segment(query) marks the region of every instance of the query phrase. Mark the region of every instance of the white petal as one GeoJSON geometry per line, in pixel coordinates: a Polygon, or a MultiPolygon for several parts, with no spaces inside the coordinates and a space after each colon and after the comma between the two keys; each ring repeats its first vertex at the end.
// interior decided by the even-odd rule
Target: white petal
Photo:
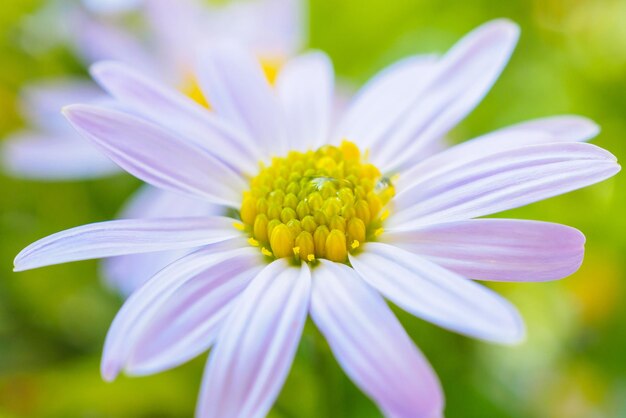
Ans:
{"type": "MultiPolygon", "coordinates": [[[[163,191],[144,184],[140,190],[136,192],[123,208],[119,217],[123,219],[142,218],[168,218],[191,217],[219,215],[223,214],[224,208],[204,201],[187,197],[183,195],[163,191]]],[[[187,254],[190,250],[184,250],[116,256],[103,260],[101,264],[101,273],[108,285],[125,295],[129,294],[167,265],[187,254]]]]}
{"type": "Polygon", "coordinates": [[[280,107],[276,96],[272,90],[261,68],[260,63],[244,50],[230,43],[219,45],[203,54],[199,63],[198,74],[200,84],[205,95],[218,115],[233,123],[247,134],[263,152],[265,156],[284,155],[288,150],[288,146],[280,118],[280,107]]]}
{"type": "Polygon", "coordinates": [[[414,162],[416,158],[428,144],[442,137],[471,111],[481,100],[491,87],[507,63],[519,36],[519,29],[514,23],[504,20],[496,20],[483,25],[464,37],[438,62],[436,69],[426,82],[426,86],[415,101],[398,114],[393,123],[388,125],[385,135],[380,135],[372,145],[370,154],[373,162],[384,171],[395,172],[414,162]]]}
{"type": "Polygon", "coordinates": [[[5,171],[14,176],[25,178],[47,181],[69,180],[98,178],[115,174],[121,171],[113,162],[104,155],[92,144],[80,137],[74,132],[70,130],[65,135],[57,134],[21,133],[6,139],[1,143],[2,165],[5,171]]]}
{"type": "MultiPolygon", "coordinates": [[[[146,328],[157,315],[164,305],[180,287],[192,280],[210,280],[215,277],[219,277],[222,272],[229,272],[235,275],[254,268],[261,262],[258,250],[246,245],[245,240],[237,239],[207,246],[171,264],[157,274],[129,297],[116,316],[107,334],[101,366],[102,376],[108,381],[113,380],[126,365],[131,355],[136,348],[137,342],[146,328]]],[[[205,341],[207,349],[212,340],[205,341]]],[[[170,367],[164,364],[163,368],[170,367]]]]}
{"type": "Polygon", "coordinates": [[[279,74],[276,83],[276,87],[283,110],[290,149],[304,151],[317,148],[328,141],[328,134],[333,100],[334,78],[332,64],[327,56],[320,52],[313,52],[291,60],[284,67],[279,74]]]}
{"type": "Polygon", "coordinates": [[[350,256],[350,260],[355,269],[366,281],[399,306],[411,313],[426,320],[448,329],[483,340],[509,344],[518,342],[524,338],[524,327],[523,322],[516,309],[507,301],[485,287],[441,267],[423,258],[397,247],[381,243],[369,243],[364,246],[362,253],[356,256],[350,256]]]}
{"type": "Polygon", "coordinates": [[[84,225],[51,235],[30,245],[20,252],[15,259],[15,271],[21,271],[39,267],[73,261],[108,257],[118,255],[191,248],[225,240],[242,235],[233,226],[233,219],[224,217],[198,217],[194,218],[117,220],[84,225]]]}
{"type": "Polygon", "coordinates": [[[245,180],[229,167],[202,149],[191,144],[154,124],[126,113],[85,105],[74,105],[63,109],[67,118],[79,132],[96,143],[110,158],[124,169],[139,178],[157,187],[204,198],[211,202],[235,207],[239,206],[242,191],[248,188],[245,180]]]}
{"type": "Polygon", "coordinates": [[[436,375],[422,354],[412,342],[397,319],[381,297],[362,280],[354,270],[344,265],[322,260],[313,271],[313,283],[311,301],[311,317],[327,340],[339,364],[360,389],[373,399],[387,417],[418,417],[422,418],[440,417],[443,409],[443,395],[436,375]]]}
{"type": "Polygon", "coordinates": [[[502,219],[474,219],[469,220],[425,226],[416,230],[400,232],[386,231],[380,238],[388,243],[424,257],[435,263],[466,277],[481,280],[510,281],[540,281],[560,279],[574,273],[580,266],[583,260],[585,239],[582,233],[573,228],[562,225],[544,222],[502,219]]]}
{"type": "Polygon", "coordinates": [[[403,190],[418,182],[423,180],[426,176],[430,177],[445,170],[449,170],[453,164],[460,166],[469,158],[477,158],[528,145],[532,145],[561,142],[581,142],[589,139],[597,134],[598,128],[594,122],[580,116],[556,116],[547,118],[537,119],[510,126],[473,139],[452,147],[424,161],[419,163],[402,173],[396,185],[397,190],[403,190]]]}
{"type": "Polygon", "coordinates": [[[507,149],[496,153],[486,152],[480,156],[469,155],[460,162],[447,165],[443,168],[416,180],[410,187],[399,191],[394,199],[395,211],[386,223],[390,229],[407,230],[422,225],[474,218],[518,207],[584,187],[611,177],[620,170],[614,156],[599,147],[585,143],[549,143],[507,149]]]}
{"type": "Polygon", "coordinates": [[[178,92],[148,78],[127,66],[119,63],[110,62],[100,62],[91,67],[91,72],[94,78],[112,95],[122,103],[148,119],[168,129],[202,148],[242,173],[253,174],[256,170],[260,156],[252,154],[243,136],[218,119],[207,110],[189,98],[178,92]]]}
{"type": "Polygon", "coordinates": [[[390,128],[395,125],[406,110],[417,100],[424,90],[431,75],[436,67],[437,57],[433,55],[416,55],[401,60],[386,68],[375,76],[362,87],[350,104],[335,133],[335,141],[346,139],[357,143],[361,148],[366,149],[376,142],[382,140],[390,128]]]}
{"type": "Polygon", "coordinates": [[[127,12],[138,7],[142,0],[82,0],[83,4],[91,11],[97,13],[113,14],[114,13],[127,12]]]}
{"type": "Polygon", "coordinates": [[[270,264],[258,275],[241,295],[223,326],[207,366],[196,413],[196,417],[263,417],[268,413],[286,378],[293,360],[307,315],[310,295],[310,271],[307,264],[303,263],[300,268],[290,266],[286,259],[279,259],[270,264]]]}

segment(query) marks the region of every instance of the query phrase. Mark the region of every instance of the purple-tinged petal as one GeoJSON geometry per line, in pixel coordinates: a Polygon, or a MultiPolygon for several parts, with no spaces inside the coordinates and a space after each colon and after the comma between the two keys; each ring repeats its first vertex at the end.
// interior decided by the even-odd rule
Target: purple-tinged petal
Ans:
{"type": "Polygon", "coordinates": [[[508,281],[543,281],[560,279],[574,273],[580,266],[583,260],[585,238],[581,232],[573,228],[558,224],[534,221],[499,219],[474,219],[470,220],[424,226],[415,230],[398,232],[387,231],[380,237],[384,241],[426,258],[439,265],[466,277],[479,280],[508,281]]]}
{"type": "MultiPolygon", "coordinates": [[[[187,197],[183,195],[163,191],[146,184],[130,199],[122,210],[119,218],[123,219],[144,218],[171,218],[209,216],[218,216],[223,214],[224,208],[204,201],[187,197]]],[[[189,250],[161,252],[127,255],[113,257],[103,260],[101,264],[101,273],[108,285],[119,291],[124,295],[129,294],[167,265],[189,253],[189,250]]]]}
{"type": "Polygon", "coordinates": [[[263,72],[259,62],[244,50],[234,44],[225,43],[206,51],[199,60],[198,76],[203,92],[217,114],[239,127],[251,138],[267,157],[275,155],[285,155],[288,151],[288,144],[281,125],[280,112],[280,107],[276,96],[263,72]]]}
{"type": "Polygon", "coordinates": [[[196,412],[196,417],[262,417],[266,415],[277,397],[291,367],[306,318],[309,304],[311,282],[309,266],[304,263],[299,268],[290,265],[286,259],[279,259],[267,266],[242,293],[224,323],[208,362],[196,412]]]}
{"type": "Polygon", "coordinates": [[[65,137],[55,134],[46,135],[37,133],[27,133],[17,134],[3,141],[1,145],[2,163],[3,168],[7,173],[18,177],[48,181],[68,180],[97,178],[119,173],[120,169],[94,146],[80,137],[74,132],[70,130],[65,137]]]}
{"type": "Polygon", "coordinates": [[[95,13],[102,14],[113,14],[123,12],[127,12],[137,8],[143,0],[82,0],[82,2],[86,8],[95,13]]]}
{"type": "Polygon", "coordinates": [[[442,137],[471,111],[482,99],[496,80],[508,61],[518,39],[520,29],[513,23],[506,20],[496,20],[483,25],[473,31],[456,44],[437,64],[436,69],[425,83],[426,85],[416,100],[400,112],[395,112],[398,116],[386,128],[385,135],[379,135],[371,145],[371,160],[384,171],[396,172],[415,162],[416,158],[429,143],[442,137]]]}
{"type": "Polygon", "coordinates": [[[224,319],[230,311],[235,300],[251,281],[263,269],[264,263],[259,250],[251,248],[243,248],[238,257],[233,256],[228,260],[191,278],[168,296],[150,318],[144,328],[140,331],[126,362],[125,371],[132,375],[144,375],[159,372],[184,363],[205,351],[213,344],[224,319]]]}
{"type": "Polygon", "coordinates": [[[235,207],[239,206],[242,191],[247,187],[245,180],[237,173],[207,152],[153,123],[122,112],[87,105],[74,105],[63,109],[67,118],[79,132],[96,143],[114,162],[133,175],[159,188],[201,197],[210,202],[235,207]]]}
{"type": "Polygon", "coordinates": [[[351,102],[334,135],[336,142],[346,139],[357,143],[361,148],[366,149],[384,137],[392,127],[398,124],[398,120],[411,105],[417,100],[426,87],[429,78],[436,68],[437,56],[433,55],[415,55],[399,61],[381,71],[370,80],[357,94],[351,102]]]}
{"type": "Polygon", "coordinates": [[[129,254],[191,248],[227,240],[242,234],[234,228],[232,219],[225,217],[199,217],[195,218],[184,218],[116,220],[85,225],[54,234],[33,243],[20,252],[15,259],[15,271],[20,271],[67,262],[129,254]]]}
{"type": "Polygon", "coordinates": [[[508,302],[492,291],[478,284],[408,251],[383,243],[367,243],[360,254],[349,258],[355,269],[367,282],[400,307],[415,315],[440,326],[463,334],[484,340],[507,344],[517,343],[523,339],[525,333],[522,319],[516,309],[508,302]]]}
{"type": "MultiPolygon", "coordinates": [[[[137,347],[137,343],[154,319],[158,317],[160,310],[164,308],[166,303],[174,301],[173,297],[179,288],[192,281],[220,284],[224,278],[231,275],[235,276],[254,269],[261,264],[262,257],[257,249],[247,246],[244,239],[235,239],[209,245],[174,262],[158,273],[129,297],[116,316],[107,334],[102,358],[101,371],[105,380],[112,381],[127,364],[137,347]]],[[[189,354],[196,347],[191,344],[178,354],[189,354]]],[[[212,342],[212,333],[208,341],[198,342],[208,348],[212,342]]],[[[164,364],[164,368],[170,367],[164,364]]]]}
{"type": "Polygon", "coordinates": [[[261,156],[253,154],[246,142],[245,136],[231,128],[194,101],[175,90],[152,80],[123,64],[108,61],[97,63],[91,67],[91,73],[101,86],[122,103],[146,118],[178,134],[207,151],[242,173],[253,175],[261,156]]]}
{"type": "Polygon", "coordinates": [[[547,118],[537,119],[521,123],[504,128],[462,143],[437,154],[419,163],[402,173],[396,186],[399,191],[410,187],[413,183],[422,181],[426,176],[433,176],[440,172],[450,169],[453,164],[460,166],[469,158],[477,158],[528,145],[532,145],[561,142],[580,142],[585,141],[596,135],[599,128],[593,121],[580,116],[556,116],[547,118]]]}
{"type": "Polygon", "coordinates": [[[327,340],[338,362],[355,384],[375,401],[385,416],[423,418],[441,417],[443,407],[443,395],[437,377],[425,358],[410,339],[397,319],[381,297],[360,278],[354,270],[344,265],[323,260],[313,271],[313,281],[311,301],[311,317],[327,340]]]}
{"type": "Polygon", "coordinates": [[[588,143],[549,143],[508,149],[497,153],[486,152],[484,156],[477,157],[470,155],[463,159],[461,163],[451,164],[431,175],[425,175],[407,188],[400,190],[394,200],[394,214],[386,221],[390,229],[403,230],[414,229],[418,226],[479,217],[518,207],[594,184],[615,175],[620,169],[614,156],[607,151],[588,143]]]}
{"type": "Polygon", "coordinates": [[[303,55],[288,62],[278,75],[276,86],[287,127],[287,137],[289,141],[290,149],[304,151],[312,149],[316,149],[327,142],[333,101],[334,79],[332,64],[327,56],[319,51],[303,55]]]}

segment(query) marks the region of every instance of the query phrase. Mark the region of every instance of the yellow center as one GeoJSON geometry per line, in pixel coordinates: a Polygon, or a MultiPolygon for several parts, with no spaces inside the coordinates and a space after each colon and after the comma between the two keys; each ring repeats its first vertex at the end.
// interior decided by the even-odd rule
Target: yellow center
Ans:
{"type": "Polygon", "coordinates": [[[315,151],[301,152],[290,152],[287,157],[274,158],[270,166],[261,168],[260,173],[250,181],[250,190],[244,193],[240,214],[243,222],[239,227],[250,235],[249,244],[259,247],[265,256],[279,258],[288,257],[310,262],[320,257],[339,262],[345,262],[349,252],[357,249],[363,242],[374,239],[382,230],[382,222],[386,217],[387,212],[384,207],[394,195],[395,191],[389,180],[382,177],[380,171],[373,165],[363,161],[359,150],[355,144],[345,141],[339,147],[325,146],[315,151]]]}

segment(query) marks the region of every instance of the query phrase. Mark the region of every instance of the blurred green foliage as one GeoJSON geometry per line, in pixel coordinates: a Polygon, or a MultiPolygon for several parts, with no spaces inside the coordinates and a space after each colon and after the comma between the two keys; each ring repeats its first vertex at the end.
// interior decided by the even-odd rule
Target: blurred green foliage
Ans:
{"type": "MultiPolygon", "coordinates": [[[[571,277],[555,283],[493,285],[519,307],[528,325],[528,342],[516,347],[491,346],[450,333],[396,310],[402,322],[437,370],[446,391],[448,417],[529,417],[582,418],[626,416],[626,305],[622,303],[625,291],[626,218],[623,213],[626,191],[623,175],[608,182],[502,215],[560,222],[582,229],[587,235],[587,259],[581,271],[571,277]]],[[[19,250],[37,238],[79,224],[109,219],[140,182],[121,174],[109,179],[78,183],[34,183],[0,176],[0,417],[191,417],[206,356],[169,372],[147,378],[122,378],[110,385],[101,381],[98,363],[105,332],[122,300],[99,282],[96,262],[83,262],[12,274],[12,259],[19,250]]],[[[504,75],[476,111],[449,135],[457,142],[517,121],[554,114],[575,113],[589,116],[602,126],[603,132],[594,142],[625,158],[626,106],[626,3],[622,0],[524,0],[511,1],[361,0],[310,0],[310,46],[327,51],[333,59],[339,76],[356,87],[388,63],[409,54],[444,51],[466,32],[492,18],[507,17],[521,24],[522,39],[504,75]]],[[[70,50],[46,37],[32,37],[32,27],[44,24],[32,16],[45,3],[40,0],[5,0],[0,11],[0,135],[19,128],[23,124],[15,107],[19,88],[31,81],[56,75],[85,73],[70,50]]],[[[378,417],[378,410],[342,373],[315,327],[308,323],[292,372],[270,416],[275,417],[378,417]]]]}

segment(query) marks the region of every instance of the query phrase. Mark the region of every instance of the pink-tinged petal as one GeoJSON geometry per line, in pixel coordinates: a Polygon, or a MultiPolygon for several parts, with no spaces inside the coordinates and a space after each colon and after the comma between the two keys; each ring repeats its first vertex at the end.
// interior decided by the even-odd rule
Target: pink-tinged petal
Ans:
{"type": "Polygon", "coordinates": [[[160,188],[204,198],[210,202],[235,207],[239,206],[242,191],[247,187],[245,180],[237,173],[207,152],[157,125],[126,113],[87,105],[74,105],[63,109],[67,118],[78,131],[98,145],[106,155],[125,170],[148,183],[160,188]]]}
{"type": "Polygon", "coordinates": [[[20,91],[20,112],[27,117],[28,121],[45,131],[68,132],[68,126],[67,122],[60,113],[60,109],[64,106],[75,103],[91,103],[105,98],[106,94],[93,82],[78,78],[66,78],[62,79],[53,79],[29,84],[20,91]]]}
{"type": "MultiPolygon", "coordinates": [[[[222,215],[224,211],[223,207],[211,204],[201,200],[189,198],[183,195],[163,191],[151,186],[145,185],[129,200],[123,209],[119,218],[125,219],[140,218],[171,218],[222,215]]],[[[125,295],[129,294],[167,265],[187,254],[189,250],[173,251],[126,255],[109,258],[102,261],[101,266],[101,273],[108,285],[125,295]]]]}
{"type": "MultiPolygon", "coordinates": [[[[176,299],[172,299],[179,289],[187,283],[206,283],[208,292],[210,282],[219,287],[224,279],[225,275],[235,276],[256,268],[262,261],[258,249],[247,246],[244,239],[235,239],[219,243],[209,245],[174,262],[158,273],[129,297],[116,316],[107,334],[102,358],[101,371],[105,380],[112,381],[126,365],[137,348],[137,343],[142,336],[146,337],[145,332],[155,318],[159,318],[159,312],[169,303],[176,303],[176,299]]],[[[178,355],[191,354],[195,347],[192,340],[186,340],[189,344],[185,348],[179,347],[178,355]]],[[[209,340],[195,343],[202,345],[206,349],[212,344],[212,332],[209,340]]],[[[170,367],[163,362],[163,368],[170,367]]],[[[225,295],[224,304],[228,303],[225,295]]]]}
{"type": "Polygon", "coordinates": [[[395,232],[387,231],[381,237],[385,242],[427,258],[433,262],[466,277],[481,280],[508,281],[543,281],[560,279],[574,273],[580,266],[583,260],[585,238],[581,232],[573,228],[562,225],[544,222],[502,219],[474,219],[426,226],[410,231],[395,232]]]}
{"type": "Polygon", "coordinates": [[[317,148],[327,142],[333,101],[334,79],[332,64],[327,56],[319,51],[303,55],[288,62],[278,75],[276,86],[287,127],[287,136],[291,149],[304,151],[317,148]]]}
{"type": "Polygon", "coordinates": [[[263,417],[269,412],[287,376],[297,348],[308,311],[311,283],[309,266],[304,263],[299,267],[291,266],[286,259],[279,259],[267,266],[242,293],[223,324],[206,369],[196,413],[196,417],[263,417]]]}
{"type": "Polygon", "coordinates": [[[217,114],[234,124],[245,132],[250,138],[254,139],[265,156],[280,155],[286,154],[288,150],[288,145],[280,119],[280,107],[276,96],[263,72],[259,62],[245,50],[233,44],[225,43],[206,51],[200,58],[198,70],[198,76],[203,92],[217,114]]]}
{"type": "Polygon", "coordinates": [[[67,262],[121,255],[190,248],[226,240],[242,235],[233,226],[233,219],[225,217],[199,217],[195,218],[177,218],[118,220],[85,225],[50,235],[30,245],[20,252],[15,259],[15,271],[20,271],[67,262]]]}
{"type": "Polygon", "coordinates": [[[101,86],[122,103],[146,118],[178,134],[207,151],[242,173],[253,174],[261,157],[252,153],[245,136],[231,128],[194,101],[177,91],[146,77],[124,64],[104,61],[91,66],[91,73],[101,86]],[[162,115],[168,115],[165,119],[162,115]]]}
{"type": "Polygon", "coordinates": [[[345,139],[355,142],[363,149],[369,148],[374,143],[384,138],[392,127],[396,125],[404,113],[419,97],[427,86],[429,78],[436,68],[437,56],[433,55],[416,55],[401,60],[384,69],[371,79],[357,94],[350,104],[334,135],[336,142],[345,139]]]}
{"type": "Polygon", "coordinates": [[[423,355],[412,342],[397,319],[379,294],[372,289],[348,266],[321,260],[319,265],[313,271],[313,281],[311,301],[311,317],[327,340],[339,364],[360,389],[373,399],[386,416],[422,418],[441,417],[443,408],[443,396],[439,382],[434,372],[423,355]]]}
{"type": "Polygon", "coordinates": [[[245,248],[239,252],[244,256],[232,257],[226,262],[209,270],[204,271],[186,282],[175,290],[160,306],[139,334],[126,362],[125,371],[133,375],[145,375],[162,371],[184,363],[205,351],[213,344],[224,319],[230,311],[235,300],[251,281],[263,269],[264,263],[263,257],[257,249],[245,248]]]}
{"type": "Polygon", "coordinates": [[[350,260],[355,269],[367,282],[400,307],[415,315],[440,326],[466,335],[488,341],[509,344],[517,343],[523,339],[525,331],[523,322],[518,312],[509,302],[490,290],[478,284],[406,250],[383,243],[369,243],[364,246],[362,253],[356,256],[350,256],[350,260]]]}
{"type": "Polygon", "coordinates": [[[403,230],[414,229],[418,226],[479,217],[518,207],[594,184],[615,175],[620,169],[614,156],[607,151],[588,143],[549,143],[508,149],[497,153],[486,152],[484,156],[477,157],[470,155],[463,159],[461,163],[451,164],[431,175],[426,175],[398,193],[394,200],[395,208],[393,215],[387,220],[387,226],[392,229],[403,230]]]}
{"type": "Polygon", "coordinates": [[[598,133],[599,128],[593,121],[579,116],[556,116],[552,117],[533,120],[510,126],[459,144],[419,163],[402,173],[396,185],[398,190],[406,189],[416,182],[422,181],[426,176],[431,177],[442,171],[449,170],[453,164],[460,166],[469,158],[478,158],[527,145],[532,145],[561,142],[580,142],[588,140],[598,133]]]}
{"type": "Polygon", "coordinates": [[[396,172],[415,162],[424,147],[443,136],[469,113],[482,99],[496,80],[505,66],[518,40],[519,28],[512,22],[505,20],[496,20],[483,25],[473,31],[456,44],[438,63],[436,69],[426,82],[426,86],[415,101],[399,113],[393,124],[389,125],[385,135],[381,135],[371,146],[371,160],[385,171],[396,172]]]}
{"type": "Polygon", "coordinates": [[[91,144],[78,136],[75,132],[69,131],[66,138],[59,134],[49,135],[34,133],[24,133],[15,135],[3,141],[1,145],[1,155],[3,169],[8,173],[14,176],[25,178],[48,181],[86,179],[97,178],[119,173],[121,170],[95,147],[91,144]]]}

